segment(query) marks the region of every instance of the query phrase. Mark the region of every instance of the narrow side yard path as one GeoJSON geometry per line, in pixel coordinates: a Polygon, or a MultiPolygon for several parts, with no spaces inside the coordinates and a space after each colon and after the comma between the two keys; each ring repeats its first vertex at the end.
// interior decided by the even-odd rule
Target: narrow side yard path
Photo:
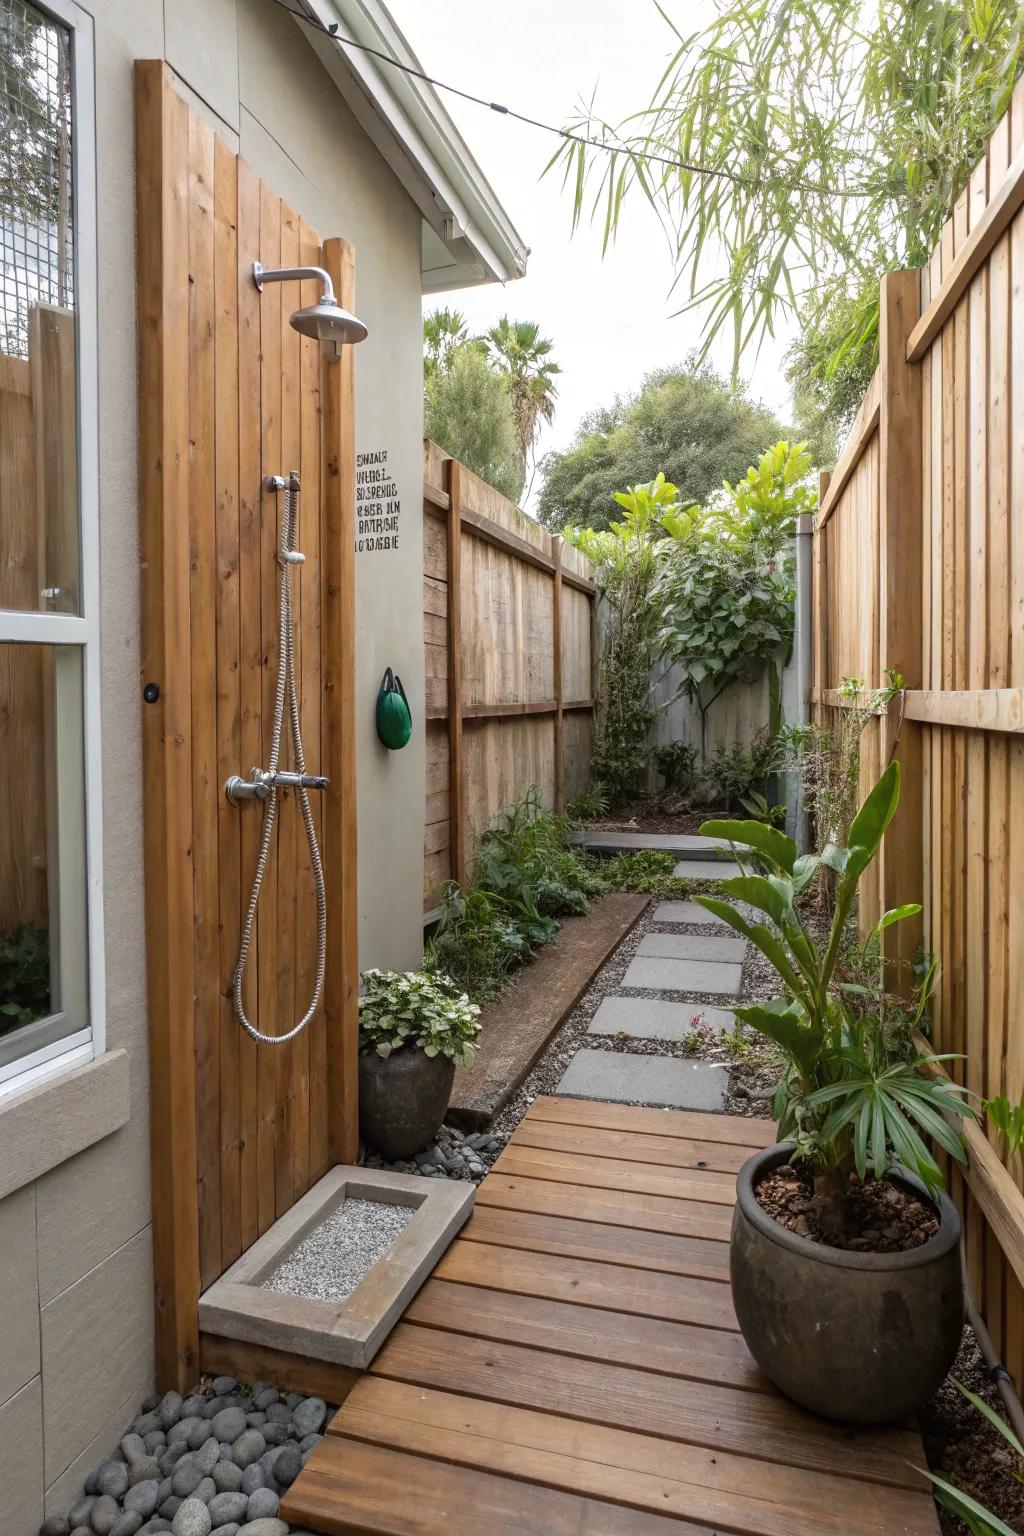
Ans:
{"type": "Polygon", "coordinates": [[[475,1214],[412,1303],[368,1374],[357,1383],[284,1500],[283,1515],[321,1532],[392,1536],[445,1536],[464,1527],[481,1536],[578,1536],[581,1531],[621,1536],[938,1536],[935,1507],[917,1470],[924,1453],[917,1431],[907,1426],[856,1430],[815,1419],[787,1402],[760,1375],[738,1332],[728,1279],[728,1244],[735,1171],[750,1153],[775,1138],[771,1121],[546,1097],[536,1099],[480,1189],[475,1214]]]}

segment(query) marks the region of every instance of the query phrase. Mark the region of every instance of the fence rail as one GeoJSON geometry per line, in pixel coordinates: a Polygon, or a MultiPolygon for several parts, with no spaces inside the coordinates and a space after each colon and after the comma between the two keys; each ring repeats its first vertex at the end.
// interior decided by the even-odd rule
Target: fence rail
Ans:
{"type": "MultiPolygon", "coordinates": [[[[925,914],[918,935],[901,925],[890,933],[895,957],[909,959],[919,937],[942,966],[931,1033],[936,1048],[957,1054],[952,1073],[977,1096],[1024,1094],[1024,865],[1014,847],[1024,826],[1024,331],[1024,83],[1016,91],[923,273],[890,273],[882,283],[880,364],[832,480],[824,480],[814,542],[815,711],[821,721],[853,702],[838,691],[844,677],[861,676],[869,688],[881,687],[887,666],[903,672],[907,691],[865,728],[860,758],[863,788],[895,749],[905,768],[903,800],[862,903],[862,928],[897,901],[922,900],[925,914]]],[[[975,1126],[968,1131],[972,1165],[965,1179],[952,1169],[950,1183],[964,1213],[966,1250],[974,1290],[1018,1386],[1024,1378],[1024,1187],[1020,1160],[1008,1164],[994,1136],[975,1126]]]]}
{"type": "Polygon", "coordinates": [[[558,810],[587,783],[592,745],[597,673],[594,610],[597,593],[586,557],[530,520],[500,494],[429,441],[424,446],[424,616],[427,735],[424,910],[433,909],[445,879],[465,880],[479,839],[490,821],[528,788],[535,785],[545,803],[558,810]]]}

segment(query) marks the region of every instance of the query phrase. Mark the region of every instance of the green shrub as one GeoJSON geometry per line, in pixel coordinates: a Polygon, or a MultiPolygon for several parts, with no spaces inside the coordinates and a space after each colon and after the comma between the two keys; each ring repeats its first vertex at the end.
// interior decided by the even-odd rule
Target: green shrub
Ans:
{"type": "Polygon", "coordinates": [[[764,734],[747,744],[735,742],[730,745],[720,742],[716,744],[699,775],[698,796],[704,803],[736,809],[743,808],[743,801],[757,794],[766,799],[769,779],[782,767],[783,754],[777,737],[764,734]]]}
{"type": "Polygon", "coordinates": [[[478,1022],[479,1008],[448,976],[420,971],[392,972],[372,969],[362,973],[361,979],[366,989],[359,1015],[359,1048],[364,1055],[373,1052],[384,1059],[406,1047],[421,1048],[428,1057],[442,1056],[464,1065],[471,1065],[475,1054],[472,1042],[481,1027],[478,1022]]]}
{"type": "Polygon", "coordinates": [[[566,808],[566,819],[571,822],[584,822],[603,818],[608,812],[608,797],[603,785],[595,780],[574,799],[566,808]]]}
{"type": "Polygon", "coordinates": [[[617,855],[613,858],[601,861],[598,866],[605,889],[636,892],[664,897],[684,898],[690,894],[690,882],[673,874],[677,861],[674,855],[668,852],[651,850],[638,850],[617,855]]]}
{"type": "Polygon", "coordinates": [[[0,938],[0,1035],[45,1016],[50,1012],[50,964],[48,931],[40,926],[26,923],[18,925],[7,935],[0,938]]]}
{"type": "Polygon", "coordinates": [[[674,741],[656,749],[655,756],[656,765],[665,790],[670,793],[684,794],[693,788],[697,777],[698,749],[692,744],[681,741],[674,741]]]}

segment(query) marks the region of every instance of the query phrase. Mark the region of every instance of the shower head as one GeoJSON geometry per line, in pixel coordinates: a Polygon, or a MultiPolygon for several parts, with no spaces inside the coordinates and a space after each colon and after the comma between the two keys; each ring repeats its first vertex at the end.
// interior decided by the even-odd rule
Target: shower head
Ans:
{"type": "Polygon", "coordinates": [[[257,288],[262,291],[264,283],[315,278],[323,285],[321,297],[318,303],[297,309],[290,317],[290,324],[298,333],[316,340],[332,342],[336,345],[355,344],[365,339],[368,333],[364,323],[337,304],[330,275],[322,268],[314,266],[291,268],[267,269],[259,262],[253,262],[252,275],[257,288]]]}

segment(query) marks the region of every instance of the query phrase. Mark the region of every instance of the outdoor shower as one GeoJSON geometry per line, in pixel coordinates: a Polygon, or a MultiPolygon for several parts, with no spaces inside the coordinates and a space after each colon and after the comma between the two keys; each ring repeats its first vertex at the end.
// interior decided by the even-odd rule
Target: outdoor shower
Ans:
{"type": "MultiPolygon", "coordinates": [[[[293,567],[302,565],[305,557],[296,547],[300,486],[300,474],[293,470],[287,477],[272,475],[265,480],[265,492],[284,495],[279,554],[279,653],[269,767],[254,766],[247,780],[236,774],[228,778],[224,791],[233,806],[254,798],[263,802],[263,822],[255,875],[242,930],[240,949],[232,984],[233,1007],[240,1024],[253,1039],[264,1044],[281,1044],[293,1039],[307,1026],[319,1006],[326,965],[326,888],[309,795],[309,791],[326,789],[328,778],[306,772],[295,669],[291,579],[293,567]],[[276,823],[279,789],[295,789],[308,845],[315,888],[317,916],[317,961],[312,999],[303,1016],[287,1033],[265,1035],[246,1016],[243,1000],[243,980],[253,936],[256,913],[276,823]],[[292,772],[279,769],[286,708],[289,718],[293,763],[292,772]]],[[[267,282],[316,278],[323,284],[319,302],[292,312],[290,325],[304,337],[334,343],[334,357],[340,345],[358,343],[367,336],[367,328],[360,320],[337,304],[330,275],[319,266],[267,270],[257,261],[251,271],[258,290],[267,282]]]]}

